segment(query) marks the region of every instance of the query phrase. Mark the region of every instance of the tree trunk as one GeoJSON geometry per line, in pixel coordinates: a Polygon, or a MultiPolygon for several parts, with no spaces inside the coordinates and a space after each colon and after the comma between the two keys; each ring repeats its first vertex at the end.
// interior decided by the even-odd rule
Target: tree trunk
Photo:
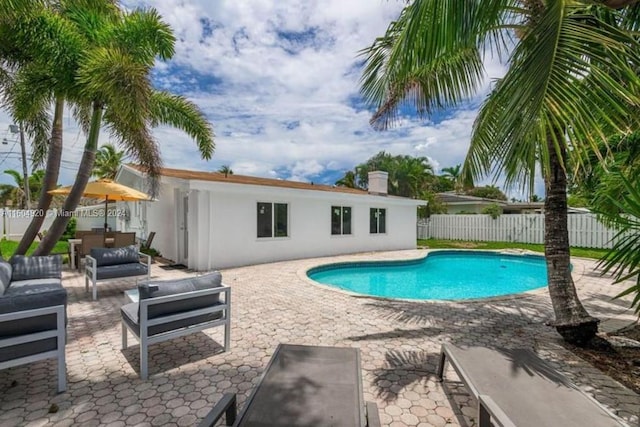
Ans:
{"type": "Polygon", "coordinates": [[[64,232],[69,221],[77,207],[92,173],[95,160],[98,139],[102,120],[103,106],[99,102],[94,102],[89,134],[76,178],[70,193],[67,197],[63,207],[56,218],[36,250],[34,251],[34,255],[44,255],[49,254],[64,232]]]}
{"type": "Polygon", "coordinates": [[[566,151],[557,152],[553,141],[550,137],[547,143],[549,153],[550,169],[549,173],[545,178],[546,196],[545,203],[545,254],[547,267],[548,287],[555,315],[555,327],[567,342],[583,346],[595,336],[599,320],[590,316],[582,305],[577,295],[570,268],[570,250],[568,232],[567,205],[567,184],[566,173],[563,167],[566,151]]]}
{"type": "Polygon", "coordinates": [[[49,209],[53,196],[47,193],[49,191],[55,189],[57,184],[61,161],[63,142],[62,136],[63,128],[63,121],[64,99],[60,97],[56,99],[52,130],[50,143],[48,149],[45,173],[42,184],[42,188],[37,207],[34,211],[34,215],[17,248],[14,254],[24,255],[34,240],[41,227],[44,222],[47,210],[49,209]]]}

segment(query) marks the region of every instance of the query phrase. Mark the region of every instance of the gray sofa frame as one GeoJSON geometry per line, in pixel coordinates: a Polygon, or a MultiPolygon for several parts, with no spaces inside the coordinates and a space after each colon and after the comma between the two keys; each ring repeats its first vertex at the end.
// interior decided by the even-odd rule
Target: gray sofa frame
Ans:
{"type": "Polygon", "coordinates": [[[34,318],[51,314],[55,314],[56,318],[56,323],[55,328],[49,330],[11,337],[0,340],[0,351],[17,345],[30,344],[37,346],[38,342],[52,338],[56,338],[56,349],[33,354],[23,357],[11,360],[0,362],[0,369],[8,368],[26,364],[41,360],[52,358],[57,358],[58,380],[57,392],[64,392],[66,389],[66,370],[65,347],[66,336],[65,319],[65,305],[54,306],[29,310],[18,311],[4,314],[0,314],[0,323],[7,322],[15,322],[30,318],[34,318]]]}
{"type": "MultiPolygon", "coordinates": [[[[123,274],[119,276],[106,278],[102,279],[98,279],[98,271],[97,260],[90,255],[85,255],[85,291],[88,291],[90,281],[92,285],[92,296],[93,300],[97,300],[97,282],[116,280],[121,278],[134,277],[141,277],[142,275],[123,274]]],[[[138,252],[139,257],[146,260],[146,262],[139,262],[147,268],[146,281],[150,281],[151,263],[151,256],[140,252],[138,252]]],[[[137,285],[137,278],[136,283],[137,285]]]]}
{"type": "Polygon", "coordinates": [[[139,333],[131,327],[122,318],[122,348],[127,349],[127,331],[131,332],[138,340],[140,345],[140,377],[145,381],[148,377],[148,349],[149,345],[197,332],[217,326],[224,326],[224,351],[228,351],[230,344],[230,332],[231,288],[223,284],[215,288],[159,297],[140,299],[139,303],[139,333]],[[192,310],[170,315],[148,319],[148,311],[150,306],[162,304],[170,304],[177,301],[220,294],[224,294],[224,301],[210,307],[192,310]],[[148,331],[150,327],[156,326],[214,313],[220,313],[221,317],[212,321],[185,326],[170,331],[149,336],[148,331]]]}

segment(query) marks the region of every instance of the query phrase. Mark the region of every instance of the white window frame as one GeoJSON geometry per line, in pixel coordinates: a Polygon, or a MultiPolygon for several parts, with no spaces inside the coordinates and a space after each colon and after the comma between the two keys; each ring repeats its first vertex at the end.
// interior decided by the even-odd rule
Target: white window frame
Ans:
{"type": "Polygon", "coordinates": [[[374,235],[387,234],[387,208],[383,208],[371,207],[370,210],[369,221],[371,221],[371,210],[375,210],[376,224],[376,231],[374,232],[371,231],[371,222],[369,225],[369,233],[370,235],[374,235]],[[380,232],[380,222],[379,213],[380,211],[384,211],[384,222],[385,220],[384,227],[385,231],[384,232],[380,232]]]}
{"type": "Polygon", "coordinates": [[[331,210],[330,215],[331,225],[330,234],[333,238],[333,236],[353,236],[353,206],[331,205],[331,210]],[[336,234],[333,233],[333,210],[337,208],[340,209],[340,233],[336,234]],[[350,209],[351,215],[350,233],[344,233],[344,209],[346,208],[350,209]]]}

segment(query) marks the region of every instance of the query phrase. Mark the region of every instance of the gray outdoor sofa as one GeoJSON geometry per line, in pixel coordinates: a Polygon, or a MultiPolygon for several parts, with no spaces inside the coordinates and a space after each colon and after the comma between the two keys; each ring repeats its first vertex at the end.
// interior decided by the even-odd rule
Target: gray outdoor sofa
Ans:
{"type": "Polygon", "coordinates": [[[50,358],[57,358],[58,366],[58,392],[66,391],[66,367],[65,358],[67,293],[61,283],[62,260],[60,255],[52,256],[15,256],[8,262],[0,259],[0,370],[50,358]]]}
{"type": "Polygon", "coordinates": [[[228,351],[230,344],[230,317],[231,299],[230,288],[222,284],[221,274],[217,271],[203,275],[176,280],[148,282],[139,285],[137,300],[121,307],[122,327],[122,348],[127,349],[127,335],[129,330],[138,339],[140,346],[140,377],[145,380],[148,376],[148,345],[218,326],[224,326],[224,351],[228,351]]]}
{"type": "Polygon", "coordinates": [[[90,282],[92,286],[92,296],[93,300],[97,300],[97,282],[102,281],[130,277],[146,276],[147,282],[150,278],[150,272],[151,256],[138,252],[138,248],[134,245],[117,248],[92,248],[89,255],[85,256],[85,288],[88,292],[90,282]]]}

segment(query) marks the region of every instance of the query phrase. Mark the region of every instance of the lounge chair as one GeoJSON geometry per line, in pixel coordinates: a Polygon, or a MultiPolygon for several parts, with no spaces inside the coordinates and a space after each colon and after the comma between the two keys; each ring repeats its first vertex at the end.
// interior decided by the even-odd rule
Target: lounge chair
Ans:
{"type": "Polygon", "coordinates": [[[241,413],[236,415],[236,394],[226,394],[198,426],[209,427],[215,425],[224,414],[226,425],[241,426],[249,426],[260,425],[278,427],[316,426],[353,427],[379,427],[380,423],[377,405],[372,402],[364,403],[363,396],[359,349],[355,348],[331,347],[279,344],[259,382],[246,402],[241,413]]]}
{"type": "Polygon", "coordinates": [[[478,427],[488,427],[495,424],[505,427],[532,427],[549,426],[578,427],[590,426],[607,427],[619,427],[627,425],[601,405],[594,399],[579,389],[565,377],[532,352],[525,349],[492,349],[480,347],[462,348],[443,343],[437,375],[440,380],[444,380],[445,364],[449,362],[469,391],[478,402],[478,427]]]}

